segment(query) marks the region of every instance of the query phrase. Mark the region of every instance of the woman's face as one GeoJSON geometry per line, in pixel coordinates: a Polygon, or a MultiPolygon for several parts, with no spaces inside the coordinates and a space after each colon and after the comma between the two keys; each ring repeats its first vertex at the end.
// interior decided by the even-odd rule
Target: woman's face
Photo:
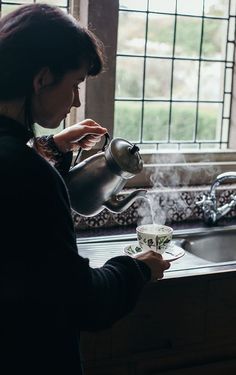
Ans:
{"type": "Polygon", "coordinates": [[[66,118],[72,107],[80,107],[79,84],[84,81],[87,73],[84,69],[73,70],[65,74],[62,80],[58,83],[54,83],[54,79],[49,69],[43,69],[35,79],[34,86],[35,91],[32,100],[32,111],[34,122],[35,122],[45,128],[53,129],[58,127],[62,121],[66,118]]]}

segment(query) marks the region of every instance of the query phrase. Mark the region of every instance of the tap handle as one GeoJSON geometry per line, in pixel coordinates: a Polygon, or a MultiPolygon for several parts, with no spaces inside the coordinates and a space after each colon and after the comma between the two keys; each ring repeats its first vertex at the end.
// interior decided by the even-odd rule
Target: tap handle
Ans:
{"type": "Polygon", "coordinates": [[[236,195],[235,194],[231,194],[230,196],[230,200],[229,204],[232,209],[236,204],[236,195]]]}
{"type": "Polygon", "coordinates": [[[196,205],[199,206],[203,206],[206,201],[207,196],[205,195],[207,194],[203,194],[202,199],[198,201],[196,201],[196,205]]]}
{"type": "Polygon", "coordinates": [[[203,194],[203,196],[201,200],[196,202],[196,205],[202,207],[204,211],[205,210],[215,210],[216,208],[216,201],[215,196],[212,195],[208,193],[207,194],[203,194]]]}

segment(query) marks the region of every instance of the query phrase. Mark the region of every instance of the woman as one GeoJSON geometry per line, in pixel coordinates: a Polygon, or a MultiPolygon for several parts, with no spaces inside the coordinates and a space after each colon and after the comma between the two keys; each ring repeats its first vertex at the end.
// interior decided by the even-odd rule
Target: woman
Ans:
{"type": "Polygon", "coordinates": [[[78,254],[68,194],[62,178],[58,172],[38,151],[57,162],[65,173],[72,150],[80,147],[90,150],[107,130],[94,121],[88,119],[65,130],[52,137],[44,137],[38,140],[34,137],[33,124],[37,123],[48,129],[56,129],[73,107],[80,107],[78,85],[89,76],[94,76],[102,72],[103,62],[101,44],[92,33],[81,27],[77,21],[57,8],[42,3],[20,7],[0,20],[0,165],[1,181],[0,188],[1,210],[0,290],[1,304],[0,339],[0,374],[64,374],[69,375],[82,373],[79,351],[79,335],[81,330],[97,330],[109,327],[133,308],[144,285],[151,279],[162,278],[164,270],[171,265],[153,252],[140,255],[137,259],[121,256],[110,259],[102,268],[90,269],[89,261],[78,254]],[[35,148],[28,146],[32,138],[35,148]]]}

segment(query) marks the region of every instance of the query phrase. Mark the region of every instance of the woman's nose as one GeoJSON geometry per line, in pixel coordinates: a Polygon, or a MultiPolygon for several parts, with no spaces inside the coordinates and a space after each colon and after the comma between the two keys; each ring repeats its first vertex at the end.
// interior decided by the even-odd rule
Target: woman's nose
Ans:
{"type": "Polygon", "coordinates": [[[76,107],[80,107],[81,105],[79,94],[79,90],[76,88],[74,91],[74,97],[73,101],[72,106],[76,107]]]}

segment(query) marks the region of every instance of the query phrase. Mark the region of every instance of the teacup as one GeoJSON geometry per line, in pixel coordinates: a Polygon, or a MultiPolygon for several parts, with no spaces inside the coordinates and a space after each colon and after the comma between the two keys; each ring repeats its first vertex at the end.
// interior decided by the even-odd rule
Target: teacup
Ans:
{"type": "Polygon", "coordinates": [[[141,249],[146,251],[148,250],[152,250],[162,254],[166,251],[170,244],[172,239],[173,232],[173,228],[170,227],[165,225],[155,224],[144,224],[146,225],[141,225],[136,228],[137,238],[141,249]]]}

